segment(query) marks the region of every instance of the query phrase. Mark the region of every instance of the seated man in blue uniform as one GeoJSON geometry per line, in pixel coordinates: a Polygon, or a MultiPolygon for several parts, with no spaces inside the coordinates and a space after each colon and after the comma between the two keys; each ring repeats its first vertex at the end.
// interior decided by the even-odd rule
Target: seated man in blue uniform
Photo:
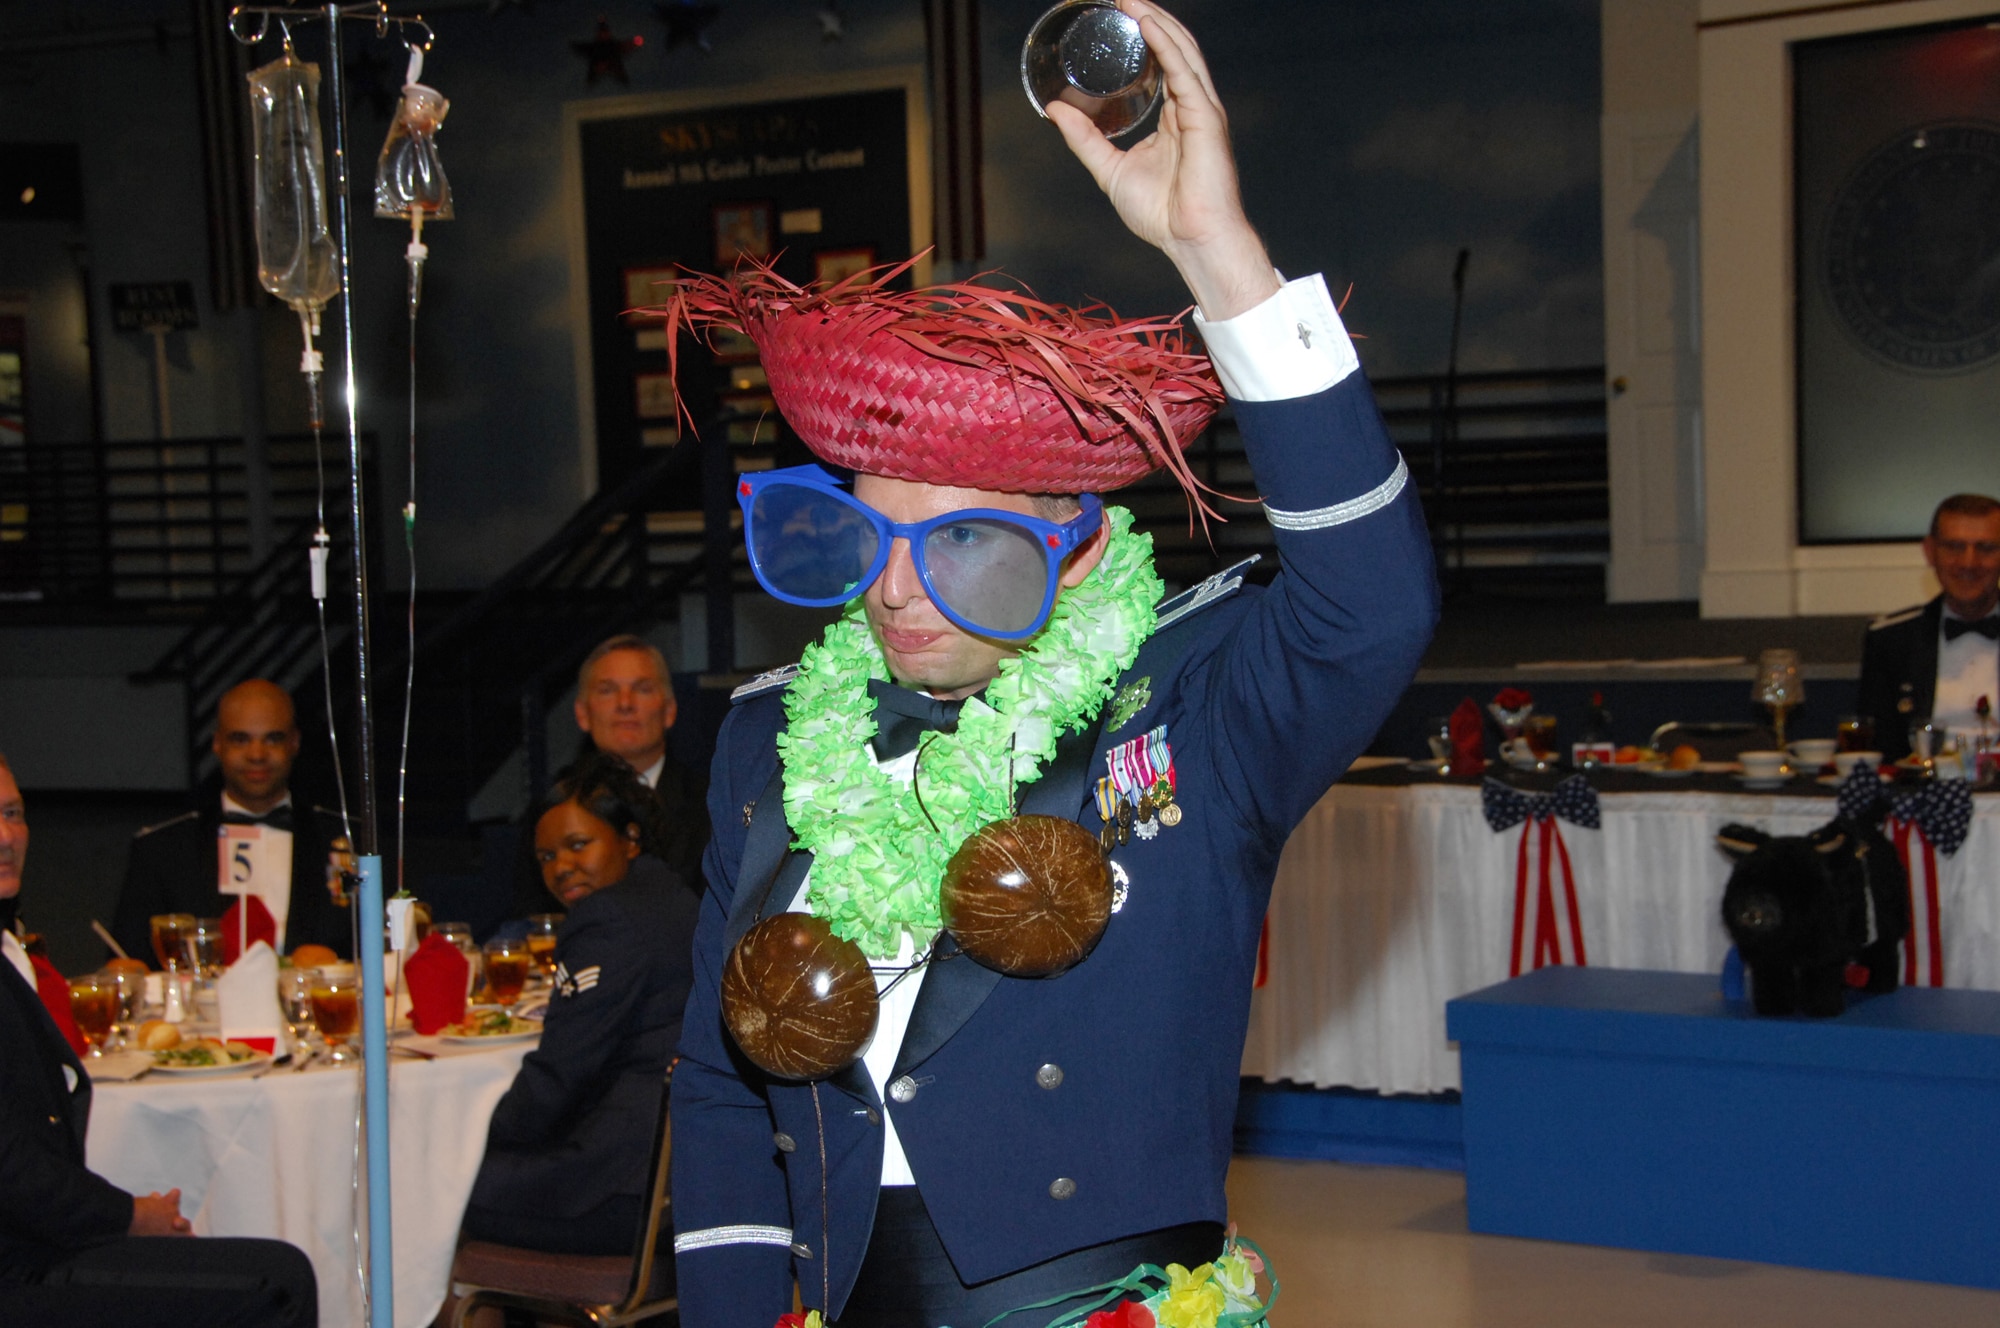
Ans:
{"type": "Polygon", "coordinates": [[[29,834],[22,796],[4,756],[0,756],[0,1323],[12,1328],[173,1328],[197,1324],[228,1328],[307,1328],[318,1321],[314,1268],[300,1249],[272,1239],[191,1239],[191,1223],[179,1212],[179,1191],[133,1196],[87,1169],[83,1151],[93,1089],[89,1077],[40,1000],[30,960],[13,933],[29,834]]]}
{"type": "MultiPolygon", "coordinates": [[[[1154,134],[1124,153],[1066,105],[1049,113],[1131,230],[1163,251],[1187,282],[1213,366],[1152,326],[1068,334],[970,295],[756,296],[775,279],[686,283],[670,311],[755,336],[780,410],[819,457],[857,472],[851,489],[813,466],[740,477],[746,541],[761,583],[784,599],[849,607],[797,666],[745,685],[719,738],[695,976],[673,1088],[675,1249],[687,1328],[769,1328],[799,1296],[827,1320],[870,1328],[1046,1324],[1062,1310],[1169,1296],[1242,1314],[1255,1259],[1225,1245],[1226,1175],[1260,924],[1287,834],[1368,742],[1415,670],[1435,620],[1436,590],[1420,511],[1322,279],[1283,282],[1242,211],[1223,113],[1191,36],[1156,5],[1122,0],[1164,68],[1167,100],[1154,134]],[[1217,379],[1232,402],[1283,563],[1267,591],[1227,573],[1163,603],[1147,540],[1095,495],[1178,458],[1204,416],[1179,413],[1217,379]],[[975,949],[968,913],[948,902],[975,831],[1018,814],[1073,823],[1107,881],[1094,946],[1038,970],[975,949]],[[791,1024],[785,1006],[745,1008],[774,960],[758,937],[825,933],[857,945],[874,977],[873,1029],[825,1057],[831,1073],[798,1073],[758,1032],[791,1024]],[[1134,1271],[1182,1264],[1171,1288],[1134,1271]]],[[[839,943],[809,945],[827,991],[844,990],[839,943]]]]}

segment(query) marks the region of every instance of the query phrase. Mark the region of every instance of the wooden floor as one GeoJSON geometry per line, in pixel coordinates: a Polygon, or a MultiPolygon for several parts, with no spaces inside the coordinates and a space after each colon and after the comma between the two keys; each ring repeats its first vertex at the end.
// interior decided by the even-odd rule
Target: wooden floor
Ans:
{"type": "Polygon", "coordinates": [[[1228,1180],[1232,1213],[1241,1231],[1269,1253],[1283,1288],[1271,1322],[1278,1328],[1692,1328],[1975,1328],[2000,1326],[2000,1292],[1795,1269],[1761,1264],[1472,1235],[1466,1229],[1463,1176],[1449,1172],[1237,1157],[1228,1180]]]}

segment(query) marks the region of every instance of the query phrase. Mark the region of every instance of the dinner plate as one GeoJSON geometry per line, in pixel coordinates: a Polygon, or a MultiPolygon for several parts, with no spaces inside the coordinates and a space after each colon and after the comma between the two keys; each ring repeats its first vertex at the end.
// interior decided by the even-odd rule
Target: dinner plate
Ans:
{"type": "Polygon", "coordinates": [[[1674,767],[1661,765],[1640,767],[1643,773],[1656,778],[1667,779],[1676,779],[1689,777],[1696,773],[1696,769],[1692,767],[1674,767]]]}
{"type": "Polygon", "coordinates": [[[437,1039],[442,1043],[461,1046],[480,1045],[508,1045],[540,1037],[541,1030],[535,1029],[496,1035],[468,1035],[440,1034],[437,1039]]]}
{"type": "Polygon", "coordinates": [[[150,1073],[181,1077],[220,1077],[254,1072],[271,1065],[273,1058],[269,1053],[260,1052],[245,1060],[209,1066],[182,1066],[155,1063],[150,1073]]]}
{"type": "Polygon", "coordinates": [[[1410,761],[1407,766],[1410,770],[1420,773],[1440,773],[1447,763],[1442,759],[1434,758],[1410,761]]]}
{"type": "Polygon", "coordinates": [[[1707,774],[1733,774],[1742,772],[1740,763],[1732,761],[1699,761],[1693,767],[1696,772],[1707,774]]]}
{"type": "Polygon", "coordinates": [[[1773,790],[1781,788],[1790,781],[1791,776],[1755,777],[1739,772],[1734,777],[1736,781],[1748,789],[1759,790],[1773,790]]]}

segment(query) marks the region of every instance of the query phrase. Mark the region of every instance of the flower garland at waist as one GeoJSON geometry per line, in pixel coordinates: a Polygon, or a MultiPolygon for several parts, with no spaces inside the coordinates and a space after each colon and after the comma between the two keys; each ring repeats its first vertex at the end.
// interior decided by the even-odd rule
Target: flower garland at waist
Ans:
{"type": "Polygon", "coordinates": [[[973,831],[1014,814],[1013,789],[1038,779],[1060,736],[1093,720],[1154,629],[1163,585],[1153,569],[1151,535],[1133,532],[1130,512],[1108,505],[1103,513],[1112,533],[1101,562],[1081,585],[1062,592],[1045,627],[1021,654],[1004,659],[984,694],[964,701],[955,732],[926,740],[921,760],[922,805],[910,784],[891,780],[877,767],[868,743],[878,729],[865,687],[871,678],[887,679],[886,666],[859,597],[804,655],[786,698],[788,730],[776,739],[784,769],[784,807],[800,847],[815,853],[808,894],[809,910],[874,958],[894,956],[905,929],[921,940],[941,928],[939,884],[948,859],[973,831]]]}

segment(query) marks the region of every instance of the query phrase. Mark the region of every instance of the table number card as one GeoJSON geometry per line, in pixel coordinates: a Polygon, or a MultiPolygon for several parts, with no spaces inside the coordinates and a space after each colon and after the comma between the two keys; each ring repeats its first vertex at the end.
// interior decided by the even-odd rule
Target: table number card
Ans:
{"type": "Polygon", "coordinates": [[[292,834],[259,824],[225,824],[218,825],[218,890],[225,896],[243,897],[253,895],[260,899],[271,916],[282,948],[289,905],[292,834]]]}

